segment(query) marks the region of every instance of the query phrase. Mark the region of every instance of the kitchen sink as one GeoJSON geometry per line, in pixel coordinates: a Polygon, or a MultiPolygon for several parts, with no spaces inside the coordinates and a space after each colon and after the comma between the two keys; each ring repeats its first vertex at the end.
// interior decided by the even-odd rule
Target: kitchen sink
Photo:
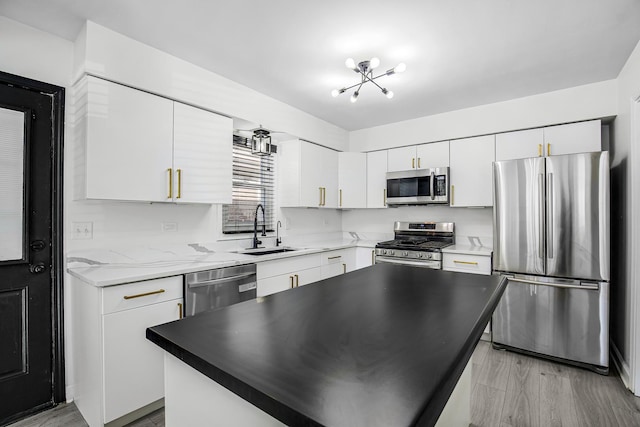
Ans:
{"type": "Polygon", "coordinates": [[[273,248],[263,248],[249,249],[242,251],[238,251],[235,253],[250,255],[255,255],[255,256],[281,253],[295,251],[299,250],[299,249],[287,247],[277,247],[273,248]]]}

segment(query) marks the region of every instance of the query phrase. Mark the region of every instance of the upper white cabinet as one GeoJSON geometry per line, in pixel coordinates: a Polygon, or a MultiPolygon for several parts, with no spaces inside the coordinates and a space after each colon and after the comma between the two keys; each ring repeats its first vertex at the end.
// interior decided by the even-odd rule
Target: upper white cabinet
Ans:
{"type": "Polygon", "coordinates": [[[79,170],[84,179],[78,179],[80,187],[75,190],[78,198],[163,202],[231,203],[232,153],[232,120],[218,115],[141,91],[93,77],[88,75],[77,87],[76,112],[78,116],[77,134],[79,170]]]}
{"type": "Polygon", "coordinates": [[[496,134],[495,138],[496,150],[496,161],[528,158],[540,156],[544,155],[544,133],[542,128],[496,134]]]}
{"type": "Polygon", "coordinates": [[[450,199],[450,205],[454,207],[477,207],[493,205],[492,186],[492,164],[495,160],[495,135],[483,136],[450,141],[450,180],[451,184],[450,199]]]}
{"type": "Polygon", "coordinates": [[[587,152],[594,152],[601,151],[601,120],[593,120],[591,121],[574,123],[570,124],[546,127],[544,129],[544,142],[547,156],[587,152]]]}
{"type": "Polygon", "coordinates": [[[386,207],[386,183],[387,161],[388,151],[384,150],[382,151],[378,151],[366,153],[367,167],[366,187],[367,189],[366,208],[381,208],[386,207]]]}
{"type": "Polygon", "coordinates": [[[546,156],[601,151],[601,123],[599,119],[590,121],[519,131],[496,134],[496,161],[546,156]]]}
{"type": "Polygon", "coordinates": [[[389,172],[436,167],[444,167],[449,166],[449,140],[439,142],[406,147],[394,148],[388,150],[388,170],[389,172]]]}
{"type": "Polygon", "coordinates": [[[338,187],[338,152],[315,144],[299,140],[294,140],[281,143],[278,147],[279,163],[279,181],[278,189],[281,207],[316,207],[337,208],[339,200],[338,187]]]}
{"type": "Polygon", "coordinates": [[[338,208],[367,208],[367,153],[342,152],[338,152],[338,208]]]}
{"type": "Polygon", "coordinates": [[[176,102],[174,106],[174,144],[173,171],[174,175],[172,195],[175,201],[198,203],[232,203],[232,119],[227,118],[207,111],[176,102]]]}
{"type": "Polygon", "coordinates": [[[450,141],[441,141],[436,143],[423,144],[416,146],[416,154],[417,158],[416,165],[416,169],[446,167],[450,166],[450,141]]]}

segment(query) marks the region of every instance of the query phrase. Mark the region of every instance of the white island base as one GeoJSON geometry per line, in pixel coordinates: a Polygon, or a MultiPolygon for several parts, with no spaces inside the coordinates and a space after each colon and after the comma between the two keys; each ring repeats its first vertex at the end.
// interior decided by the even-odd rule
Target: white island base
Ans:
{"type": "MultiPolygon", "coordinates": [[[[191,367],[174,356],[165,351],[165,426],[170,427],[233,426],[241,427],[284,426],[284,424],[191,367]]],[[[467,427],[470,422],[471,372],[472,362],[470,358],[435,427],[467,427]]]]}

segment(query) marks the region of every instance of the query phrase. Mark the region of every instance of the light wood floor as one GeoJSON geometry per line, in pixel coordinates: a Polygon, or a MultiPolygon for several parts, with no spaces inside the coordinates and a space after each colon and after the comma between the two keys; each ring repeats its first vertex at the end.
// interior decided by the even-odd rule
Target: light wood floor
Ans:
{"type": "MultiPolygon", "coordinates": [[[[640,426],[640,400],[627,390],[614,370],[606,377],[589,371],[511,352],[493,350],[488,342],[481,341],[474,352],[472,375],[472,426],[477,427],[584,427],[607,427],[640,426]]],[[[74,404],[66,404],[11,425],[13,427],[83,427],[88,426],[74,404]]],[[[129,425],[128,427],[164,427],[164,410],[161,409],[129,425]]]]}

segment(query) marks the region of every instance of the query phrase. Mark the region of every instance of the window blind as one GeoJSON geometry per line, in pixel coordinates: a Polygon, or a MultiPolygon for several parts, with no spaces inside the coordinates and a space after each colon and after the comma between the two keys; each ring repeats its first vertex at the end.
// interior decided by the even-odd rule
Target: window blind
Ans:
{"type": "MultiPolygon", "coordinates": [[[[242,137],[234,136],[233,141],[233,169],[232,204],[223,206],[222,232],[226,234],[254,232],[254,218],[256,210],[258,204],[262,204],[265,210],[265,222],[267,231],[274,231],[275,205],[274,201],[275,187],[275,155],[263,156],[253,155],[247,139],[242,137]]],[[[258,215],[258,230],[262,231],[262,211],[258,215]]]]}

